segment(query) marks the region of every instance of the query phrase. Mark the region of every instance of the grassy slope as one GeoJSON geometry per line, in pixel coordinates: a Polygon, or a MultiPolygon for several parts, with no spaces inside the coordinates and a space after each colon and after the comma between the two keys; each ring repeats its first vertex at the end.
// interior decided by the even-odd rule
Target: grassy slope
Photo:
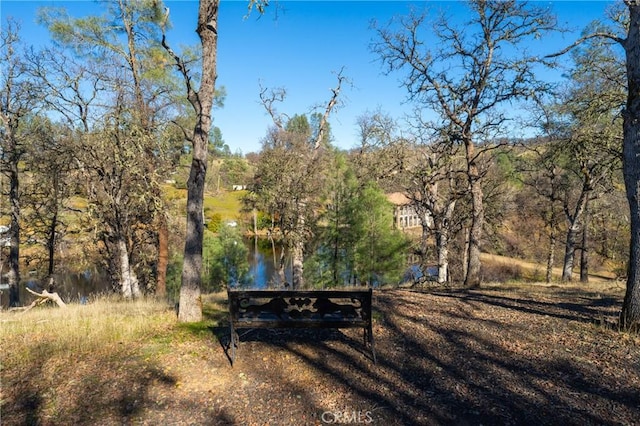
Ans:
{"type": "MultiPolygon", "coordinates": [[[[230,220],[239,220],[240,212],[242,205],[241,199],[246,193],[246,191],[221,191],[218,193],[206,193],[204,203],[205,217],[209,220],[213,214],[219,214],[223,221],[230,220]]],[[[173,204],[176,215],[181,216],[185,208],[187,193],[186,189],[179,189],[174,186],[166,183],[163,187],[164,196],[166,200],[173,204]]]]}

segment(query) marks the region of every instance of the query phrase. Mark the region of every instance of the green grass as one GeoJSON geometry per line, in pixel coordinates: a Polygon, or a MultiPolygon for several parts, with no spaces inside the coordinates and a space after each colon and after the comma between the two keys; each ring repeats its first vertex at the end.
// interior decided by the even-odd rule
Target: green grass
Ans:
{"type": "Polygon", "coordinates": [[[209,218],[214,214],[220,214],[223,220],[235,220],[239,219],[239,215],[242,205],[241,199],[245,195],[246,191],[225,191],[213,196],[205,196],[204,203],[205,215],[209,218]]]}

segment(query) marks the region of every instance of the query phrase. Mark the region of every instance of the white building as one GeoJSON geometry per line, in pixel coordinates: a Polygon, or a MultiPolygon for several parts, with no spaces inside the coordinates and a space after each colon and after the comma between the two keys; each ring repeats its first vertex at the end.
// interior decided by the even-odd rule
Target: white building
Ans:
{"type": "MultiPolygon", "coordinates": [[[[394,227],[398,229],[405,229],[418,228],[422,226],[420,218],[410,200],[402,193],[397,192],[395,193],[387,194],[387,198],[394,206],[394,211],[393,215],[394,219],[394,227]]],[[[430,216],[425,218],[430,222],[430,216]]]]}

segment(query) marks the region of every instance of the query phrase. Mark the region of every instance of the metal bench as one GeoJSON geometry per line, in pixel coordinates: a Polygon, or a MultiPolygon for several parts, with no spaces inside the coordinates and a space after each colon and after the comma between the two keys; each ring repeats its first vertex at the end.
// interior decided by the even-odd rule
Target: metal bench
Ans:
{"type": "Polygon", "coordinates": [[[363,328],[365,348],[369,344],[374,363],[376,363],[372,326],[372,289],[362,290],[310,290],[306,291],[252,290],[229,290],[228,294],[231,338],[230,337],[231,361],[233,365],[239,341],[239,337],[236,330],[242,328],[363,328]]]}

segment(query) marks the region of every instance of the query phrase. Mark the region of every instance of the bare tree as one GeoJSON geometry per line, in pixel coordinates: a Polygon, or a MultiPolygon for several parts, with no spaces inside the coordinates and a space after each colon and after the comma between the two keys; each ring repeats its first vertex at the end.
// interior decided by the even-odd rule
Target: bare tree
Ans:
{"type": "Polygon", "coordinates": [[[413,14],[398,21],[399,30],[392,26],[377,29],[378,39],[372,47],[387,67],[387,72],[406,71],[403,81],[411,100],[436,112],[439,117],[429,124],[435,134],[448,134],[448,138],[464,147],[466,162],[466,171],[472,206],[472,215],[469,236],[469,253],[465,287],[477,287],[481,281],[480,247],[484,218],[481,160],[486,146],[503,131],[509,117],[502,106],[529,97],[544,89],[544,85],[535,79],[534,68],[539,62],[537,57],[528,55],[522,44],[556,28],[556,22],[546,9],[533,7],[522,1],[493,1],[477,0],[469,3],[472,19],[459,26],[452,26],[452,20],[443,15],[434,24],[432,30],[437,39],[435,44],[421,40],[426,17],[413,14]]]}
{"type": "MultiPolygon", "coordinates": [[[[219,0],[200,0],[196,31],[200,39],[202,48],[202,71],[198,89],[194,86],[195,82],[188,66],[182,58],[175,53],[169,45],[163,33],[162,44],[175,60],[176,65],[184,80],[188,100],[194,110],[196,117],[196,124],[189,138],[193,148],[191,168],[187,184],[187,223],[178,316],[180,322],[196,322],[202,320],[201,281],[203,262],[202,258],[204,230],[203,208],[209,136],[212,124],[212,110],[214,103],[217,74],[218,9],[219,0]]],[[[167,17],[170,10],[166,9],[167,17]]]]}
{"type": "Polygon", "coordinates": [[[456,205],[465,192],[464,169],[462,159],[458,154],[459,147],[454,144],[441,141],[428,145],[421,144],[413,149],[413,157],[405,162],[405,167],[402,172],[405,194],[411,202],[421,222],[422,230],[420,253],[422,260],[423,270],[427,265],[427,247],[430,237],[434,235],[438,269],[436,281],[441,284],[449,281],[449,247],[456,228],[454,217],[456,205]]]}
{"type": "Polygon", "coordinates": [[[40,91],[28,74],[24,55],[20,50],[19,27],[14,21],[8,21],[6,26],[3,26],[0,38],[0,56],[3,70],[0,74],[0,84],[2,88],[0,98],[0,172],[7,176],[9,183],[8,197],[10,204],[10,223],[8,235],[10,240],[8,281],[10,288],[9,306],[18,306],[20,302],[18,287],[20,280],[20,253],[21,213],[20,166],[25,150],[25,141],[21,133],[21,127],[30,115],[34,113],[39,102],[42,97],[40,91]]]}
{"type": "MultiPolygon", "coordinates": [[[[316,114],[315,126],[311,126],[306,116],[296,115],[290,118],[277,112],[276,103],[284,100],[285,94],[283,89],[268,90],[263,89],[260,96],[264,107],[273,119],[274,126],[264,141],[260,164],[256,173],[256,184],[254,188],[262,202],[272,214],[277,215],[279,228],[292,257],[292,288],[300,288],[304,286],[304,269],[305,245],[310,239],[314,222],[313,218],[317,216],[327,175],[326,170],[328,158],[331,154],[328,118],[338,102],[340,91],[345,78],[340,71],[337,76],[337,86],[331,89],[332,95],[321,113],[316,114]]],[[[280,280],[284,282],[284,256],[280,258],[280,280]]]]}

